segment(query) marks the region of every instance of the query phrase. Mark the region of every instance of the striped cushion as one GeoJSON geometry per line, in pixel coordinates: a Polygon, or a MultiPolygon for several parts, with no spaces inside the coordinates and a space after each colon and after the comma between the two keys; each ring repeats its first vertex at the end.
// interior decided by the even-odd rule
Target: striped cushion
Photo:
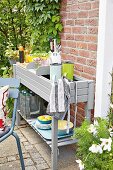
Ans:
{"type": "Polygon", "coordinates": [[[3,87],[0,89],[0,131],[3,131],[5,127],[6,117],[6,102],[8,98],[9,94],[9,86],[8,85],[3,87]]]}
{"type": "Polygon", "coordinates": [[[10,131],[10,127],[8,126],[7,126],[3,129],[5,130],[0,131],[0,138],[6,134],[10,131]]]}

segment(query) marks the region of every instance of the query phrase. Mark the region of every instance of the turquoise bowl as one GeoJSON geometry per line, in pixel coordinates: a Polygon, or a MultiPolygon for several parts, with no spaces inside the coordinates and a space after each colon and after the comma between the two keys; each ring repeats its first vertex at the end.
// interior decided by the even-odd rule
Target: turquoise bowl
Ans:
{"type": "Polygon", "coordinates": [[[40,116],[37,118],[40,123],[43,124],[51,124],[52,120],[53,119],[49,120],[45,120],[49,117],[52,117],[48,115],[43,115],[41,116],[40,116]],[[44,120],[39,118],[44,117],[44,120]]]}

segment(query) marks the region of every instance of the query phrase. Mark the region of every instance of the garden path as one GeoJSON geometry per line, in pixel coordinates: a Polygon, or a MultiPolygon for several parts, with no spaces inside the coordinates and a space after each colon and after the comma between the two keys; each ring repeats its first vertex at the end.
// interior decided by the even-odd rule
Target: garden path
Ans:
{"type": "MultiPolygon", "coordinates": [[[[18,134],[20,138],[21,142],[22,148],[25,164],[26,170],[50,170],[51,168],[51,161],[50,148],[41,138],[28,124],[27,125],[25,121],[23,121],[21,126],[17,127],[16,125],[15,130],[18,134]]],[[[0,170],[21,170],[20,165],[17,149],[14,137],[9,137],[9,138],[0,144],[0,170]]],[[[78,170],[77,165],[77,164],[75,161],[75,145],[68,145],[70,146],[65,146],[60,148],[60,154],[58,160],[58,170],[78,170]]]]}

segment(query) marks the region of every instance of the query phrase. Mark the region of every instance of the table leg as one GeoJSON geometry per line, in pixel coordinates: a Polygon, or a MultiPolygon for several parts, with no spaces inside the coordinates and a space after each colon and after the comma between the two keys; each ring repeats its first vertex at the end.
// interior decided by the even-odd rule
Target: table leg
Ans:
{"type": "Polygon", "coordinates": [[[21,117],[18,111],[16,113],[16,125],[19,126],[21,121],[21,117]]]}
{"type": "Polygon", "coordinates": [[[53,115],[52,117],[52,145],[51,160],[51,164],[52,168],[50,169],[55,170],[59,169],[58,168],[57,162],[59,161],[57,161],[58,157],[58,138],[57,134],[58,130],[58,121],[53,115]]]}

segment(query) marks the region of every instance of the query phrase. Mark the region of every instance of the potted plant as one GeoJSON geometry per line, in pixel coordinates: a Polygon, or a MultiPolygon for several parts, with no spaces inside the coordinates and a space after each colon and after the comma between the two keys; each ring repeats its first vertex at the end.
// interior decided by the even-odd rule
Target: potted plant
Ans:
{"type": "Polygon", "coordinates": [[[11,65],[16,64],[16,61],[18,61],[19,55],[19,54],[18,50],[13,50],[13,45],[10,43],[7,47],[7,49],[5,51],[5,56],[8,57],[9,61],[11,65]]]}
{"type": "Polygon", "coordinates": [[[86,120],[84,121],[81,127],[77,128],[75,128],[74,133],[74,138],[77,138],[78,140],[77,146],[77,151],[76,156],[77,154],[77,159],[76,161],[79,165],[80,170],[86,169],[87,170],[112,170],[113,168],[113,138],[111,135],[111,129],[109,129],[109,121],[104,119],[98,118],[95,122],[94,124],[89,124],[91,123],[86,120]]]}

